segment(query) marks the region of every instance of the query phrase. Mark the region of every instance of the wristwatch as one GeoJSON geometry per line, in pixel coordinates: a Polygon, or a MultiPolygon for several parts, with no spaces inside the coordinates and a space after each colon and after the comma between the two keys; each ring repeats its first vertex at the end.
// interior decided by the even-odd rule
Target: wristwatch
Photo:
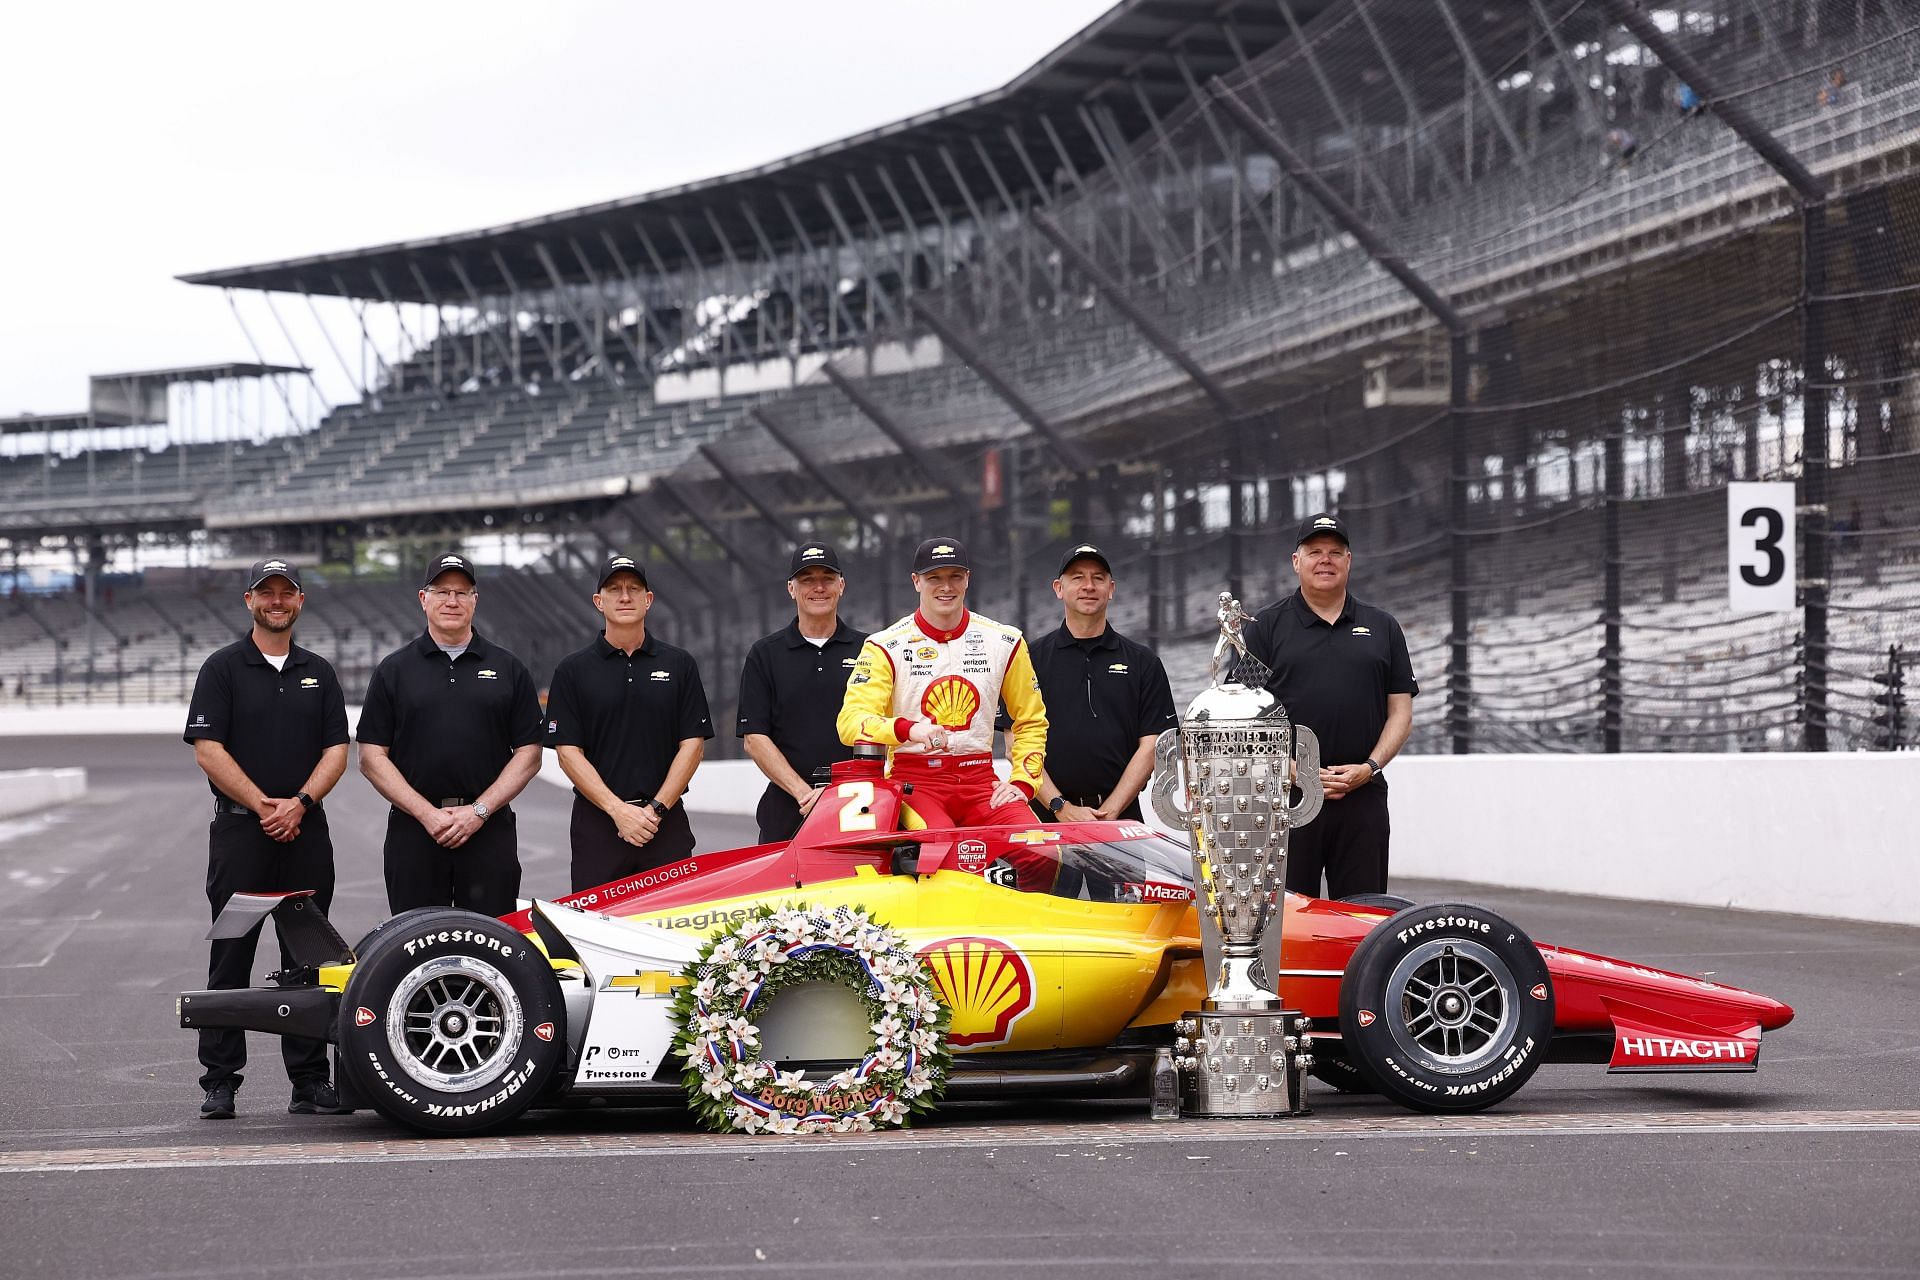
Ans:
{"type": "Polygon", "coordinates": [[[1066,797],[1062,794],[1056,796],[1051,800],[1047,802],[1047,807],[1050,813],[1057,816],[1063,809],[1067,802],[1066,797]]]}
{"type": "Polygon", "coordinates": [[[315,806],[316,802],[312,796],[303,791],[296,793],[295,797],[305,809],[309,810],[315,806]]]}
{"type": "Polygon", "coordinates": [[[483,801],[476,800],[471,807],[476,817],[484,821],[490,816],[491,810],[483,801]]]}
{"type": "Polygon", "coordinates": [[[652,797],[642,802],[642,807],[647,807],[652,809],[658,817],[664,819],[670,808],[656,797],[652,797]]]}
{"type": "Polygon", "coordinates": [[[1384,768],[1369,756],[1364,762],[1370,767],[1371,772],[1369,781],[1380,776],[1384,768]]]}

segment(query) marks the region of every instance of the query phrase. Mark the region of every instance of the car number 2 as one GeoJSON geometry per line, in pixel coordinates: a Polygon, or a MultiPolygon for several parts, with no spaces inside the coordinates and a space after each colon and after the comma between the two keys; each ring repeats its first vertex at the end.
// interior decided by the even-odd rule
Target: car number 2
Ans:
{"type": "Polygon", "coordinates": [[[875,789],[872,781],[851,781],[839,785],[834,793],[846,801],[840,811],[839,829],[843,832],[874,830],[877,826],[877,819],[872,810],[875,789]]]}

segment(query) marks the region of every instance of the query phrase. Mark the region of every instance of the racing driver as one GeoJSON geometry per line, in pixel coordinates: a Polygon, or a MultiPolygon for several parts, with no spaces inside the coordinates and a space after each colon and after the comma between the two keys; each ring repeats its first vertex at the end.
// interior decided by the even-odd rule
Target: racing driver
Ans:
{"type": "MultiPolygon", "coordinates": [[[[928,827],[1035,825],[1028,802],[1039,783],[1046,749],[1047,717],[1026,644],[1019,630],[968,611],[965,601],[970,576],[966,551],[956,538],[933,538],[917,547],[911,579],[920,602],[917,611],[867,638],[849,680],[836,725],[842,743],[877,743],[891,748],[891,776],[914,784],[910,805],[928,827]],[[997,707],[1003,702],[1011,719],[1008,782],[996,778],[991,753],[997,707]]],[[[1029,878],[1021,868],[1021,888],[1029,878]]]]}

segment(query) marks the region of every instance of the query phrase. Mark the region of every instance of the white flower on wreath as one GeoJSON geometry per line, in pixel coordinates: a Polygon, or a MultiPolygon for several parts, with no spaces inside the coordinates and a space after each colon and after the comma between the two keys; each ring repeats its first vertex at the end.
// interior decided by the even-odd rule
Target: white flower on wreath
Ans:
{"type": "Polygon", "coordinates": [[[710,1011],[696,1014],[693,1020],[693,1028],[699,1036],[708,1038],[724,1034],[728,1028],[729,1016],[725,1011],[710,1011]]]}
{"type": "Polygon", "coordinates": [[[761,969],[763,973],[772,966],[784,964],[787,958],[786,951],[779,939],[768,935],[759,940],[752,950],[752,959],[761,969]]]}
{"type": "Polygon", "coordinates": [[[938,1001],[934,994],[925,988],[920,988],[916,993],[914,1003],[916,1013],[922,1017],[930,1018],[937,1015],[939,1008],[938,1001]]]}
{"type": "Polygon", "coordinates": [[[764,1126],[764,1118],[752,1108],[742,1105],[737,1105],[730,1110],[730,1118],[737,1129],[748,1134],[759,1132],[764,1126]]]}
{"type": "Polygon", "coordinates": [[[931,1027],[922,1026],[915,1029],[909,1034],[909,1043],[913,1049],[922,1053],[932,1053],[937,1051],[941,1040],[939,1033],[931,1027]]]}
{"type": "Polygon", "coordinates": [[[876,1126],[869,1115],[862,1113],[852,1117],[855,1130],[859,1132],[872,1132],[876,1126]]]}
{"type": "Polygon", "coordinates": [[[710,1005],[715,999],[719,990],[716,977],[708,976],[699,980],[693,985],[692,992],[694,998],[701,1006],[710,1005]]]}
{"type": "Polygon", "coordinates": [[[730,1037],[744,1046],[758,1045],[759,1037],[758,1028],[752,1021],[742,1016],[736,1016],[727,1020],[724,1028],[730,1037]]]}
{"type": "Polygon", "coordinates": [[[736,964],[728,971],[729,985],[743,993],[750,991],[761,982],[762,974],[744,964],[736,964]]]}
{"type": "Polygon", "coordinates": [[[802,1128],[802,1122],[800,1118],[785,1114],[781,1114],[773,1117],[768,1121],[767,1126],[768,1131],[775,1134],[790,1135],[800,1132],[802,1128]]]}
{"type": "Polygon", "coordinates": [[[875,1070],[883,1072],[898,1070],[904,1063],[904,1057],[900,1051],[891,1045],[885,1045],[875,1052],[872,1059],[875,1070]]]}
{"type": "Polygon", "coordinates": [[[836,946],[844,947],[852,943],[859,933],[860,925],[850,917],[836,914],[825,922],[825,926],[819,932],[819,939],[836,946]]]}
{"type": "Polygon", "coordinates": [[[830,1077],[826,1083],[828,1088],[834,1090],[845,1090],[853,1087],[857,1078],[858,1073],[856,1068],[848,1068],[830,1077]]]}
{"type": "Polygon", "coordinates": [[[838,1133],[845,1133],[854,1131],[858,1126],[859,1117],[848,1115],[842,1115],[833,1119],[831,1123],[831,1131],[838,1133]]]}
{"type": "Polygon", "coordinates": [[[725,1072],[718,1069],[702,1072],[701,1092],[716,1099],[727,1097],[732,1091],[734,1086],[729,1080],[725,1072]]]}
{"type": "Polygon", "coordinates": [[[905,1084],[904,1092],[909,1098],[917,1097],[929,1091],[933,1086],[933,1079],[930,1071],[922,1065],[910,1073],[905,1084]]]}
{"type": "Polygon", "coordinates": [[[738,957],[740,950],[738,941],[733,938],[726,938],[715,944],[708,958],[711,963],[723,967],[731,964],[738,957]]]}
{"type": "Polygon", "coordinates": [[[732,1078],[738,1087],[749,1088],[772,1075],[773,1069],[770,1065],[762,1061],[742,1061],[732,1067],[732,1078]]]}
{"type": "Polygon", "coordinates": [[[788,941],[798,940],[809,932],[812,926],[812,918],[806,913],[795,908],[789,907],[776,910],[768,919],[768,924],[788,941]]]}
{"type": "Polygon", "coordinates": [[[906,1034],[906,1024],[898,1017],[890,1014],[870,1024],[879,1044],[889,1046],[899,1041],[906,1034]]]}
{"type": "Polygon", "coordinates": [[[901,1005],[910,1001],[913,995],[913,988],[897,981],[882,979],[877,997],[885,1006],[889,1014],[898,1013],[901,1005]]]}
{"type": "Polygon", "coordinates": [[[875,1104],[874,1115],[877,1121],[895,1124],[900,1123],[908,1114],[908,1106],[897,1097],[886,1097],[875,1104]]]}
{"type": "Polygon", "coordinates": [[[811,1091],[812,1087],[807,1080],[804,1070],[790,1071],[781,1071],[776,1069],[774,1079],[777,1088],[790,1091],[811,1091]]]}

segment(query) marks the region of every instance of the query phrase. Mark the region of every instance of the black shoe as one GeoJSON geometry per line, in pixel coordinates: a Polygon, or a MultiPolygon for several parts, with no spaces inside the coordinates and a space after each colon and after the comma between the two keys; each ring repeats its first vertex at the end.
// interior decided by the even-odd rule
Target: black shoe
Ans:
{"type": "Polygon", "coordinates": [[[200,1112],[202,1119],[230,1119],[236,1116],[236,1087],[230,1083],[221,1083],[208,1088],[200,1112]]]}
{"type": "Polygon", "coordinates": [[[294,1084],[288,1110],[288,1114],[303,1115],[319,1114],[326,1115],[351,1114],[352,1108],[342,1105],[334,1086],[327,1080],[310,1080],[294,1084]]]}

